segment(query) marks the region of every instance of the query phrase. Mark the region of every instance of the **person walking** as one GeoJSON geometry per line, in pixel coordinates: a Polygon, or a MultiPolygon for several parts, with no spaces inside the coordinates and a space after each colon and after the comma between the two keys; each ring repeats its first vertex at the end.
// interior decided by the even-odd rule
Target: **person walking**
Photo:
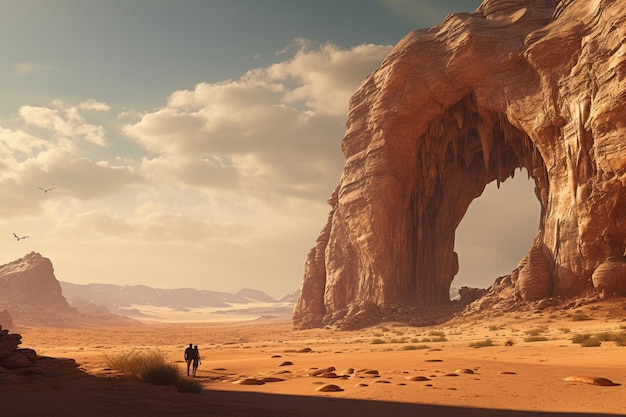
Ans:
{"type": "Polygon", "coordinates": [[[195,378],[196,374],[199,364],[201,364],[201,360],[198,347],[196,344],[193,349],[193,364],[192,373],[195,378]]]}
{"type": "Polygon", "coordinates": [[[187,366],[187,376],[191,375],[190,374],[190,369],[191,365],[194,360],[194,354],[195,354],[192,343],[190,343],[188,347],[185,349],[184,354],[184,358],[186,362],[187,366]]]}

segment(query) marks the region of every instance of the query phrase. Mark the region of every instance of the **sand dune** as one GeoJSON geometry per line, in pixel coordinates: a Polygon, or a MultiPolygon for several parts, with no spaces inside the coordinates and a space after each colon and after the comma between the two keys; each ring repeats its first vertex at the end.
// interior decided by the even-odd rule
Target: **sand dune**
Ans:
{"type": "Polygon", "coordinates": [[[289,323],[214,323],[144,324],[115,328],[20,328],[24,346],[34,348],[41,355],[74,358],[87,373],[86,377],[36,381],[26,384],[0,387],[0,410],[2,416],[291,416],[402,416],[406,415],[469,416],[616,415],[626,414],[626,347],[607,341],[596,347],[584,347],[571,341],[575,335],[626,332],[624,303],[619,302],[610,306],[592,306],[578,312],[523,313],[478,321],[462,320],[436,327],[418,328],[389,323],[355,331],[338,331],[331,329],[293,331],[289,323]],[[169,387],[158,387],[127,378],[107,368],[103,355],[135,349],[158,349],[168,353],[171,361],[183,368],[182,352],[189,342],[198,343],[203,357],[197,378],[205,388],[201,394],[182,394],[169,387]],[[594,380],[612,382],[593,384],[594,380]]]}

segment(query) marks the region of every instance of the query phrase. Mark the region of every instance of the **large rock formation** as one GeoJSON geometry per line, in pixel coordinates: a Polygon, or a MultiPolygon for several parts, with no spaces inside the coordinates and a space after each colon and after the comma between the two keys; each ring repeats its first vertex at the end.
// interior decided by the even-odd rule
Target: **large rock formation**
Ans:
{"type": "Polygon", "coordinates": [[[21,343],[21,335],[9,333],[9,330],[3,329],[0,325],[0,385],[5,384],[22,382],[31,376],[35,375],[41,377],[56,377],[62,375],[83,375],[74,359],[57,359],[38,355],[35,350],[27,348],[18,348],[21,343]]]}
{"type": "Polygon", "coordinates": [[[626,295],[625,277],[623,273],[626,224],[626,11],[621,2],[610,0],[485,0],[476,12],[449,15],[441,25],[407,34],[353,95],[342,147],[347,161],[339,185],[330,198],[330,217],[307,258],[301,296],[292,317],[296,327],[303,328],[339,323],[372,308],[441,306],[449,303],[449,287],[459,267],[454,247],[455,231],[472,200],[480,196],[488,182],[503,182],[521,168],[534,180],[541,209],[539,229],[528,253],[507,281],[510,297],[522,303],[549,297],[575,297],[595,288],[604,295],[626,295]]]}
{"type": "Polygon", "coordinates": [[[22,258],[4,265],[0,265],[0,309],[5,309],[9,311],[15,323],[26,325],[36,325],[56,323],[61,323],[67,320],[72,320],[79,317],[78,313],[70,307],[62,292],[60,282],[56,279],[51,261],[37,253],[31,252],[22,258]]]}

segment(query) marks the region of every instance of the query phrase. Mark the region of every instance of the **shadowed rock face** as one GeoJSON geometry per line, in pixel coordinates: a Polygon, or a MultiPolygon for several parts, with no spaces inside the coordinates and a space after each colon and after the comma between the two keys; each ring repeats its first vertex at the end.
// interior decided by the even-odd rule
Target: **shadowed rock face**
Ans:
{"type": "Polygon", "coordinates": [[[0,309],[6,309],[11,315],[15,323],[26,325],[59,324],[63,319],[78,318],[78,313],[70,307],[62,293],[60,284],[54,275],[54,271],[51,261],[37,253],[31,252],[22,258],[4,265],[0,265],[0,309]]]}
{"type": "Polygon", "coordinates": [[[617,0],[486,0],[475,13],[452,14],[439,26],[410,33],[394,49],[377,70],[366,79],[352,97],[342,148],[347,161],[340,182],[329,201],[331,208],[328,221],[307,258],[301,295],[292,319],[297,328],[316,327],[362,314],[365,306],[431,307],[449,304],[449,288],[459,267],[454,247],[456,229],[474,198],[479,197],[488,183],[504,181],[521,169],[534,180],[541,209],[539,228],[531,247],[509,280],[509,293],[517,301],[532,301],[550,297],[575,297],[595,288],[602,295],[626,295],[625,276],[614,267],[623,261],[626,230],[626,124],[626,11],[617,0]]]}

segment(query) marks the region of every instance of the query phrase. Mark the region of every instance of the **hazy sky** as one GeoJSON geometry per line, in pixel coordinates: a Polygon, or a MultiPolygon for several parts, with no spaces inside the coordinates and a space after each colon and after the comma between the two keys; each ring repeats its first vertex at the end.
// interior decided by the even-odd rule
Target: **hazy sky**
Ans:
{"type": "MultiPolygon", "coordinates": [[[[348,99],[367,74],[374,70],[398,41],[411,30],[436,25],[450,12],[476,10],[479,0],[203,0],[0,0],[2,12],[0,19],[0,252],[2,265],[35,251],[52,260],[58,280],[79,283],[143,284],[163,288],[188,287],[234,292],[242,288],[260,289],[277,298],[301,286],[305,257],[324,225],[329,209],[326,201],[338,181],[344,164],[339,144],[344,133],[348,99]],[[17,242],[12,233],[31,236],[17,242]]],[[[525,175],[518,175],[525,181],[505,184],[497,194],[489,192],[474,203],[460,228],[457,244],[462,270],[453,285],[488,286],[496,276],[510,272],[528,247],[538,225],[538,206],[525,175]]]]}

